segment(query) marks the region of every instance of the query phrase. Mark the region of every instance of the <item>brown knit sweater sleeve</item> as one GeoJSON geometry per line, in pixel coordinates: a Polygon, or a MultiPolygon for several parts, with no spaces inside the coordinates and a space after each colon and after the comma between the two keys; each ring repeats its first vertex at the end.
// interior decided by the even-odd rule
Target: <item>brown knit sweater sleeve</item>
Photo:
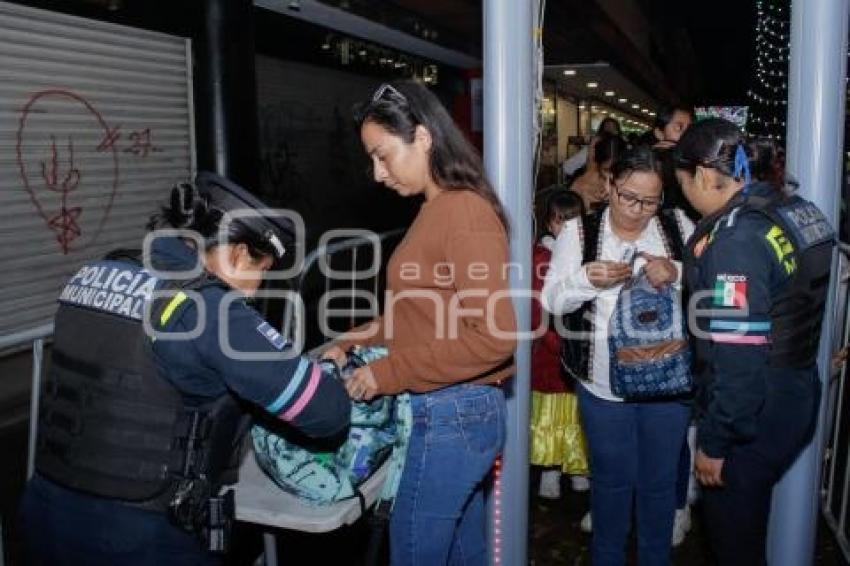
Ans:
{"type": "MultiPolygon", "coordinates": [[[[443,262],[454,267],[453,285],[445,294],[445,325],[441,332],[439,323],[423,320],[406,331],[416,333],[416,340],[397,340],[405,344],[391,345],[389,356],[370,365],[378,383],[379,392],[393,394],[406,390],[422,392],[439,388],[449,384],[478,378],[510,363],[516,344],[516,324],[512,301],[509,295],[508,274],[509,249],[506,234],[492,207],[480,197],[469,191],[439,197],[428,212],[428,223],[422,223],[427,240],[438,234],[436,241],[443,262]]],[[[433,249],[426,249],[417,255],[417,241],[411,240],[406,255],[420,258],[424,274],[435,268],[427,261],[437,255],[433,249]]],[[[398,312],[400,322],[405,313],[398,312]]],[[[411,305],[398,303],[402,307],[411,305]]]]}
{"type": "Polygon", "coordinates": [[[349,330],[335,340],[334,344],[347,351],[351,346],[357,345],[364,346],[370,346],[385,345],[384,328],[382,317],[380,316],[372,320],[349,330]]]}

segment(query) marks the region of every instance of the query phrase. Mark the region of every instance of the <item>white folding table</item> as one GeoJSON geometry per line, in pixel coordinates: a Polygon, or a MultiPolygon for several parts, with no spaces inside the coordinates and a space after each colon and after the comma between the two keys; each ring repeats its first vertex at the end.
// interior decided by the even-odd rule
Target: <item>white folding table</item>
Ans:
{"type": "MultiPolygon", "coordinates": [[[[342,526],[352,524],[361,517],[361,503],[356,497],[328,506],[313,506],[282,490],[258,467],[253,452],[249,450],[240,467],[239,480],[235,487],[235,519],[264,526],[264,556],[266,566],[277,566],[276,537],[273,529],[287,529],[313,533],[329,532],[342,526]]],[[[389,459],[360,487],[365,500],[366,508],[370,508],[380,496],[389,466],[389,459]]]]}

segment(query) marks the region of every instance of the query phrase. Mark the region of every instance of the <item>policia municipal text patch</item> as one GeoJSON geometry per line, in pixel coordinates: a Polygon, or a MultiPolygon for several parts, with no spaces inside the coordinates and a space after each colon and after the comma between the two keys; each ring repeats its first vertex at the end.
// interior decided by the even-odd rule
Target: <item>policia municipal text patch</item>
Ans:
{"type": "Polygon", "coordinates": [[[145,301],[149,299],[158,280],[141,268],[128,267],[126,263],[111,261],[102,261],[84,266],[71,278],[59,297],[59,301],[66,304],[85,307],[138,320],[142,319],[145,301]]]}

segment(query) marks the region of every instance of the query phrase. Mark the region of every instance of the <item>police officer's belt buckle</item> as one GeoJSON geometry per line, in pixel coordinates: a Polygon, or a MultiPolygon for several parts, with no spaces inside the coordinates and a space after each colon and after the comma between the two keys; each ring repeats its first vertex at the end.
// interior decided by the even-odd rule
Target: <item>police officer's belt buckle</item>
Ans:
{"type": "Polygon", "coordinates": [[[215,553],[226,553],[230,546],[232,529],[235,513],[234,489],[229,489],[220,496],[208,498],[206,508],[206,524],[202,526],[201,533],[202,538],[208,551],[215,553]]]}
{"type": "Polygon", "coordinates": [[[169,505],[169,517],[173,523],[185,531],[194,533],[199,537],[207,550],[216,553],[224,553],[228,550],[231,538],[232,525],[235,517],[235,508],[234,489],[228,489],[218,496],[210,496],[206,479],[198,478],[181,482],[169,505]]]}

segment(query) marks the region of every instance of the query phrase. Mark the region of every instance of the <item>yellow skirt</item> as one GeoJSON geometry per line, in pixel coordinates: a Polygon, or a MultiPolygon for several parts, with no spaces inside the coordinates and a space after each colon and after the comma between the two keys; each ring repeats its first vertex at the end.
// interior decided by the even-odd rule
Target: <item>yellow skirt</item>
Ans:
{"type": "Polygon", "coordinates": [[[531,464],[543,466],[561,466],[563,473],[574,475],[587,475],[589,471],[586,443],[581,427],[576,396],[574,393],[543,393],[532,391],[532,404],[530,428],[531,464]]]}

